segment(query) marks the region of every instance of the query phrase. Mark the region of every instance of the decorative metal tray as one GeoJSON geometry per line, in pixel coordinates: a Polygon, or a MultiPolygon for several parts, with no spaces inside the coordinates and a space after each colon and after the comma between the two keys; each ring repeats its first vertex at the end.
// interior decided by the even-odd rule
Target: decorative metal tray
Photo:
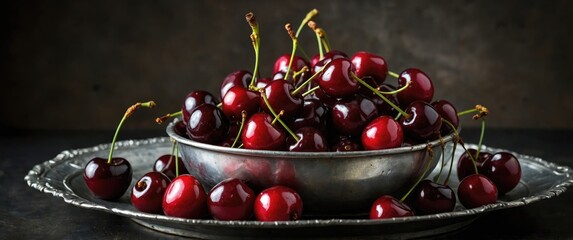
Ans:
{"type": "MultiPolygon", "coordinates": [[[[279,222],[237,221],[220,221],[208,219],[183,219],[139,212],[130,203],[129,192],[117,201],[107,201],[93,198],[87,189],[82,177],[83,166],[92,158],[98,156],[107,156],[110,144],[104,144],[88,148],[63,151],[54,158],[33,167],[25,177],[26,184],[38,190],[61,198],[67,203],[84,208],[98,210],[127,217],[146,227],[162,232],[190,237],[211,239],[280,238],[373,237],[396,238],[411,238],[433,236],[460,229],[468,225],[482,214],[502,209],[527,205],[527,204],[556,196],[564,192],[568,186],[573,185],[573,170],[568,167],[557,165],[539,158],[515,153],[521,163],[522,177],[520,184],[514,189],[500,198],[497,203],[473,209],[467,210],[458,204],[453,212],[430,215],[380,220],[369,220],[365,217],[349,218],[313,219],[279,222]]],[[[139,140],[129,140],[116,143],[115,155],[124,157],[129,160],[134,170],[132,185],[141,176],[152,169],[152,164],[160,155],[170,153],[172,144],[167,137],[139,140]]],[[[453,175],[450,179],[450,186],[456,190],[458,183],[454,167],[453,175]]],[[[494,152],[507,150],[485,147],[486,151],[494,152]]],[[[461,153],[461,148],[457,148],[455,160],[461,153]]],[[[431,175],[438,174],[438,166],[431,175]]]]}

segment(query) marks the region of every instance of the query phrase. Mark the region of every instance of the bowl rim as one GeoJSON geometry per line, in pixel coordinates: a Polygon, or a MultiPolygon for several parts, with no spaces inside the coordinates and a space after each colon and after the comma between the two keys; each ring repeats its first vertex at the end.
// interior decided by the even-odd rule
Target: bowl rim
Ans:
{"type": "Polygon", "coordinates": [[[169,123],[166,129],[167,134],[178,143],[206,150],[230,154],[254,157],[277,157],[279,156],[283,158],[337,158],[360,157],[377,156],[390,155],[413,152],[424,150],[429,145],[433,148],[439,146],[442,141],[444,145],[454,139],[455,133],[450,134],[439,139],[425,143],[409,146],[388,149],[376,150],[366,150],[342,152],[298,152],[286,151],[264,150],[257,150],[238,148],[232,148],[198,142],[179,135],[174,129],[176,123],[180,121],[179,119],[175,119],[174,121],[169,123]]]}

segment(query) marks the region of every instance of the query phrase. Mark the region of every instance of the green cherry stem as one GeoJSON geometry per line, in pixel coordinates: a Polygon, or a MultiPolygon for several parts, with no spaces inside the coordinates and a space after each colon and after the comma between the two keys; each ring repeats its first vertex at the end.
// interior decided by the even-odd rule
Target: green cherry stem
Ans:
{"type": "Polygon", "coordinates": [[[298,28],[295,35],[298,39],[298,37],[302,29],[307,23],[308,22],[313,18],[319,14],[318,10],[317,9],[313,9],[307,13],[305,17],[301,22],[301,23],[298,28]]]}
{"type": "Polygon", "coordinates": [[[315,33],[315,34],[317,41],[319,53],[320,59],[323,59],[324,57],[323,43],[321,39],[320,35],[318,31],[314,31],[317,29],[316,24],[314,21],[309,21],[308,24],[309,28],[311,28],[315,33]]]}
{"type": "Polygon", "coordinates": [[[481,149],[484,136],[485,132],[486,123],[484,118],[481,118],[481,131],[480,136],[476,153],[475,158],[477,159],[479,155],[481,149]]]}
{"type": "Polygon", "coordinates": [[[466,153],[470,158],[472,162],[474,169],[475,173],[478,174],[478,171],[476,161],[474,157],[467,149],[464,144],[462,139],[460,138],[459,133],[453,124],[447,120],[443,118],[442,117],[442,122],[447,124],[454,132],[456,142],[460,142],[461,145],[466,153]]]}
{"type": "Polygon", "coordinates": [[[388,71],[388,75],[389,75],[394,78],[397,78],[398,80],[399,76],[398,74],[391,71],[388,71]]]}
{"type": "Polygon", "coordinates": [[[448,173],[445,180],[444,181],[444,185],[447,185],[448,183],[452,172],[454,160],[456,148],[457,148],[457,142],[458,144],[457,136],[455,136],[456,140],[456,141],[453,142],[453,146],[452,151],[450,164],[448,173]]]}
{"type": "Polygon", "coordinates": [[[317,30],[322,43],[326,52],[330,52],[331,50],[331,45],[329,41],[326,33],[322,28],[318,28],[317,30]]]}
{"type": "Polygon", "coordinates": [[[402,87],[393,91],[386,92],[382,91],[379,91],[381,94],[390,95],[396,94],[406,89],[412,82],[413,81],[407,81],[406,85],[405,85],[402,87]]]}
{"type": "Polygon", "coordinates": [[[320,86],[315,86],[317,87],[314,87],[310,89],[302,94],[300,95],[303,97],[304,97],[312,93],[320,88],[320,86]]]}
{"type": "Polygon", "coordinates": [[[292,65],[294,56],[297,48],[298,42],[297,37],[293,32],[292,27],[290,23],[285,24],[285,28],[287,32],[292,40],[292,49],[287,70],[284,79],[287,80],[288,80],[292,65]]]}
{"type": "Polygon", "coordinates": [[[141,103],[137,103],[129,107],[124,114],[117,127],[114,135],[112,141],[109,154],[107,163],[110,164],[112,163],[112,159],[115,146],[115,145],[119,131],[123,124],[126,119],[134,113],[134,111],[142,107],[152,108],[156,106],[155,102],[153,101],[148,101],[150,102],[141,103]]]}
{"type": "Polygon", "coordinates": [[[435,176],[434,181],[435,182],[439,182],[441,175],[443,171],[443,169],[445,165],[445,155],[443,154],[445,150],[445,142],[444,144],[441,134],[439,137],[441,150],[442,154],[441,155],[441,161],[439,173],[435,176]]]}
{"type": "Polygon", "coordinates": [[[300,140],[292,130],[281,120],[279,115],[275,112],[269,102],[265,92],[264,89],[260,89],[261,96],[266,105],[271,113],[275,118],[283,127],[293,138],[294,140],[298,142],[300,140]]]}
{"type": "Polygon", "coordinates": [[[182,111],[177,111],[179,112],[169,113],[163,116],[159,117],[158,117],[155,119],[156,123],[161,124],[166,120],[170,118],[177,117],[182,115],[182,111]]]}
{"type": "Polygon", "coordinates": [[[434,156],[432,147],[428,144],[426,148],[427,151],[429,155],[429,159],[428,163],[425,168],[423,173],[418,179],[416,182],[409,190],[400,200],[400,202],[403,202],[411,193],[425,177],[425,176],[428,172],[431,164],[433,161],[434,156]]]}
{"type": "Polygon", "coordinates": [[[326,66],[322,66],[321,68],[298,87],[290,93],[293,95],[297,93],[301,90],[322,72],[325,67],[326,66]]]}
{"type": "Polygon", "coordinates": [[[259,26],[253,13],[251,12],[250,12],[245,15],[245,17],[248,23],[252,30],[252,34],[250,35],[251,41],[253,45],[255,54],[255,63],[253,72],[253,76],[250,83],[249,88],[254,87],[257,78],[259,67],[260,44],[259,26]]]}
{"type": "Polygon", "coordinates": [[[241,117],[241,122],[238,133],[233,142],[231,146],[231,148],[233,148],[235,147],[237,142],[241,135],[245,121],[247,116],[247,112],[243,110],[241,114],[242,118],[241,117]]]}
{"type": "MultiPolygon", "coordinates": [[[[175,150],[175,176],[178,177],[179,175],[179,168],[178,163],[179,158],[179,154],[178,150],[179,151],[178,147],[176,147],[175,150]]],[[[175,146],[177,146],[177,142],[176,144],[175,142],[175,146]]]]}
{"type": "Polygon", "coordinates": [[[384,101],[401,114],[405,117],[408,118],[410,118],[410,114],[409,114],[405,112],[389,100],[384,96],[378,90],[371,86],[367,83],[361,79],[352,72],[351,71],[351,76],[357,81],[361,84],[366,87],[378,96],[384,101]]]}

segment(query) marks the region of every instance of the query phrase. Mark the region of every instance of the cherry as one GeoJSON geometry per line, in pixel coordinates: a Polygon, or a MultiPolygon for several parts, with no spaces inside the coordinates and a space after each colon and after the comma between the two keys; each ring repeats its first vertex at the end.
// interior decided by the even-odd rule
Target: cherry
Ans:
{"type": "MultiPolygon", "coordinates": [[[[366,88],[361,88],[370,93],[366,94],[362,94],[371,100],[373,101],[373,102],[376,106],[380,115],[387,115],[396,116],[397,112],[394,108],[381,98],[368,89],[366,88]]],[[[381,92],[391,92],[397,90],[393,86],[386,84],[382,84],[378,86],[378,88],[381,92]]],[[[395,105],[399,107],[399,103],[397,99],[396,94],[381,94],[384,96],[391,102],[395,105]]]]}
{"type": "Polygon", "coordinates": [[[260,112],[253,114],[246,123],[243,130],[241,134],[241,138],[245,148],[248,149],[271,150],[280,150],[284,149],[284,144],[286,136],[284,132],[280,127],[273,124],[273,118],[269,114],[260,112]]]}
{"type": "MultiPolygon", "coordinates": [[[[289,119],[297,115],[303,106],[303,98],[298,93],[292,94],[295,88],[290,82],[283,80],[274,80],[264,88],[264,93],[266,96],[270,105],[273,109],[282,110],[284,111],[283,119],[289,119]]],[[[260,105],[265,112],[270,113],[269,108],[262,98],[260,98],[260,105]]]]}
{"type": "Polygon", "coordinates": [[[362,145],[365,150],[376,150],[392,148],[399,147],[402,145],[404,138],[402,128],[400,124],[391,117],[386,115],[378,117],[369,123],[364,129],[361,136],[362,145]]]}
{"type": "Polygon", "coordinates": [[[402,126],[405,133],[411,137],[423,141],[436,139],[439,135],[439,133],[442,123],[441,117],[435,109],[430,105],[424,102],[420,101],[413,101],[405,110],[409,117],[402,116],[399,121],[402,126]]]}
{"type": "Polygon", "coordinates": [[[290,188],[285,186],[278,185],[264,190],[256,197],[254,205],[255,218],[260,221],[282,221],[297,220],[301,218],[303,207],[303,202],[297,192],[290,188]]]}
{"type": "MultiPolygon", "coordinates": [[[[160,156],[155,162],[153,166],[153,171],[158,172],[160,172],[164,174],[171,179],[175,178],[177,170],[176,172],[175,156],[170,154],[167,154],[160,156]]],[[[178,157],[177,160],[177,166],[179,167],[178,172],[180,174],[187,174],[189,173],[186,168],[185,168],[183,163],[182,158],[178,157]]]]}
{"type": "Polygon", "coordinates": [[[303,127],[299,129],[294,133],[298,136],[299,140],[295,140],[291,137],[287,138],[287,144],[289,144],[289,151],[300,152],[323,152],[328,150],[327,141],[321,132],[316,129],[312,127],[303,127]]]}
{"type": "Polygon", "coordinates": [[[410,68],[403,71],[400,75],[398,79],[398,88],[404,87],[410,82],[408,87],[404,90],[397,93],[397,97],[399,101],[402,106],[407,106],[413,102],[419,100],[427,103],[431,102],[434,94],[434,89],[433,84],[431,80],[425,73],[418,69],[414,68],[410,68]]]}
{"type": "Polygon", "coordinates": [[[449,186],[436,183],[430,180],[426,179],[421,182],[420,183],[414,193],[411,205],[413,207],[417,214],[432,214],[445,212],[449,212],[453,211],[456,203],[456,197],[454,192],[449,186]]]}
{"type": "Polygon", "coordinates": [[[317,99],[305,99],[303,102],[303,106],[302,111],[300,111],[289,125],[295,131],[303,127],[313,127],[319,130],[324,130],[326,126],[326,118],[331,116],[327,115],[329,114],[328,108],[317,99]]]}
{"type": "Polygon", "coordinates": [[[187,94],[184,100],[184,103],[182,107],[183,122],[186,124],[189,120],[192,111],[197,107],[204,104],[210,104],[215,106],[219,104],[217,99],[210,93],[206,91],[198,90],[199,91],[194,91],[187,94]]]}
{"type": "MultiPolygon", "coordinates": [[[[286,74],[288,67],[291,55],[292,54],[284,54],[279,57],[275,62],[274,66],[274,70],[273,72],[274,74],[279,73],[286,74]]],[[[308,67],[309,65],[307,61],[302,58],[298,56],[294,56],[293,58],[292,65],[290,72],[290,74],[301,71],[304,67],[308,67]]]]}
{"type": "Polygon", "coordinates": [[[499,152],[494,154],[489,158],[484,161],[480,170],[481,173],[489,178],[496,186],[500,195],[504,194],[512,190],[519,182],[521,178],[521,169],[520,164],[517,158],[512,154],[508,152],[499,152]]]}
{"type": "Polygon", "coordinates": [[[206,215],[207,211],[207,196],[200,182],[195,177],[185,174],[177,177],[169,184],[163,196],[163,200],[162,205],[164,214],[168,216],[186,218],[200,218],[206,215]]]}
{"type": "Polygon", "coordinates": [[[225,115],[232,121],[240,121],[242,117],[242,112],[245,111],[248,117],[249,116],[259,111],[260,105],[259,106],[260,97],[260,93],[256,91],[249,90],[241,86],[234,86],[228,90],[222,101],[222,110],[225,115]]]}
{"type": "Polygon", "coordinates": [[[493,182],[485,176],[480,174],[473,174],[463,179],[459,184],[457,192],[458,193],[458,197],[462,205],[468,209],[483,206],[483,205],[496,203],[498,194],[497,188],[493,182]]]}
{"type": "Polygon", "coordinates": [[[371,207],[369,219],[383,219],[399,217],[414,216],[413,210],[406,204],[389,195],[384,195],[379,198],[375,200],[371,207]]]}
{"type": "Polygon", "coordinates": [[[339,152],[352,151],[358,151],[363,149],[362,145],[358,142],[361,142],[351,137],[345,136],[340,136],[335,140],[334,140],[332,145],[331,146],[331,151],[339,152]]]}
{"type": "Polygon", "coordinates": [[[345,98],[338,100],[336,104],[333,107],[331,113],[333,125],[339,133],[347,135],[360,135],[365,126],[373,119],[378,116],[377,108],[372,101],[359,95],[357,95],[352,98],[345,98]]]}
{"type": "Polygon", "coordinates": [[[229,130],[227,136],[218,144],[219,146],[228,147],[232,147],[236,139],[237,139],[237,143],[235,143],[235,146],[239,146],[241,144],[239,132],[240,128],[241,127],[237,124],[232,124],[229,126],[229,130]],[[239,139],[236,138],[239,137],[239,139]]]}
{"type": "MultiPolygon", "coordinates": [[[[450,122],[453,126],[457,128],[459,125],[459,118],[457,114],[458,113],[456,109],[453,104],[446,100],[439,100],[431,103],[432,106],[438,113],[442,118],[450,122]]],[[[442,135],[446,135],[454,131],[448,125],[444,124],[443,124],[440,131],[442,135]]]]}
{"type": "MultiPolygon", "coordinates": [[[[264,88],[274,80],[274,76],[273,74],[273,78],[258,78],[255,84],[256,89],[262,89],[264,88]]],[[[284,79],[284,76],[281,76],[280,79],[284,79]]]]}
{"type": "Polygon", "coordinates": [[[387,75],[388,71],[388,67],[385,59],[380,56],[367,52],[362,51],[358,52],[351,57],[351,61],[356,69],[356,74],[359,78],[363,78],[367,76],[372,77],[378,85],[383,83],[387,75]]]}
{"type": "Polygon", "coordinates": [[[160,172],[148,172],[139,179],[132,189],[131,196],[131,201],[133,206],[137,209],[143,212],[152,213],[162,213],[162,204],[163,196],[168,186],[171,181],[169,177],[164,174],[160,172]]]}
{"type": "MultiPolygon", "coordinates": [[[[465,151],[459,158],[457,165],[457,176],[460,181],[466,177],[470,175],[475,174],[475,170],[473,165],[472,160],[465,151]]],[[[482,173],[482,166],[485,161],[492,157],[492,153],[482,152],[480,151],[476,159],[477,149],[468,149],[468,151],[474,158],[478,172],[482,173]]]]}
{"type": "Polygon", "coordinates": [[[317,72],[323,67],[325,66],[332,61],[332,60],[341,58],[348,59],[349,59],[347,54],[341,51],[337,50],[335,50],[325,53],[322,59],[320,58],[320,54],[314,55],[311,59],[311,69],[313,74],[317,72]]]}
{"type": "Polygon", "coordinates": [[[222,110],[213,105],[205,104],[198,107],[193,111],[187,124],[187,135],[193,140],[200,142],[213,144],[219,142],[224,139],[228,132],[229,123],[222,110]]]}
{"type": "Polygon", "coordinates": [[[129,162],[123,158],[112,158],[110,163],[107,159],[96,157],[88,162],[84,169],[83,177],[89,190],[95,197],[106,200],[115,200],[122,196],[128,188],[132,179],[132,168],[129,162]]]}
{"type": "Polygon", "coordinates": [[[248,220],[252,216],[255,197],[255,192],[241,180],[234,178],[230,178],[220,182],[211,189],[208,195],[208,209],[214,219],[219,220],[248,220]]]}
{"type": "Polygon", "coordinates": [[[324,92],[330,96],[339,98],[342,97],[350,96],[358,92],[360,85],[352,76],[355,70],[353,65],[348,59],[344,58],[338,58],[329,62],[324,68],[322,73],[317,80],[320,87],[324,92]]]}
{"type": "Polygon", "coordinates": [[[240,86],[245,88],[249,88],[248,87],[253,76],[252,73],[249,72],[245,70],[238,70],[227,75],[223,81],[221,85],[220,92],[220,97],[223,98],[229,89],[230,89],[235,86],[240,86]]]}

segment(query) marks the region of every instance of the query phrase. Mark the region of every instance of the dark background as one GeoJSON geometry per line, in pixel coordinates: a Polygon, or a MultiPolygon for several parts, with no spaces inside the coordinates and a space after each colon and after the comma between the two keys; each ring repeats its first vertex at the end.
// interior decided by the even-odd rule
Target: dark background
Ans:
{"type": "MultiPolygon", "coordinates": [[[[261,70],[264,76],[270,76],[275,58],[284,53],[290,53],[291,43],[283,28],[287,21],[296,27],[309,10],[317,7],[321,13],[316,20],[327,32],[334,48],[342,50],[351,55],[356,51],[365,50],[384,56],[395,73],[409,67],[419,67],[432,78],[436,87],[436,98],[447,99],[456,104],[459,110],[470,108],[477,103],[485,104],[491,112],[487,126],[502,128],[570,128],[573,117],[573,74],[570,70],[573,65],[573,3],[568,1],[335,1],[68,1],[5,1],[1,2],[2,32],[0,52],[1,62],[0,127],[11,129],[114,129],[126,108],[137,101],[156,100],[158,109],[138,112],[126,125],[128,129],[161,129],[152,121],[156,116],[179,110],[185,94],[193,90],[202,89],[217,93],[222,79],[230,72],[240,69],[252,70],[254,59],[249,37],[250,29],[244,19],[244,14],[252,10],[261,24],[262,49],[261,70]]],[[[307,52],[316,53],[315,37],[306,27],[299,40],[307,52]]],[[[463,125],[475,127],[478,123],[466,118],[463,125]]]]}

